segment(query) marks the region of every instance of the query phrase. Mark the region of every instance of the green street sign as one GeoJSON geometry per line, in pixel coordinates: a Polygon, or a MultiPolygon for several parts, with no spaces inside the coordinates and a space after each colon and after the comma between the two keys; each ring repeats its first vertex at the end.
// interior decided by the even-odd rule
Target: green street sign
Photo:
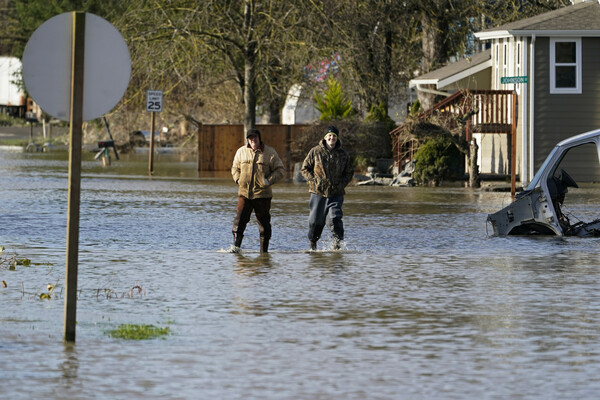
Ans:
{"type": "Polygon", "coordinates": [[[528,76],[516,76],[512,77],[501,77],[500,82],[502,84],[511,84],[524,83],[528,83],[528,76]]]}

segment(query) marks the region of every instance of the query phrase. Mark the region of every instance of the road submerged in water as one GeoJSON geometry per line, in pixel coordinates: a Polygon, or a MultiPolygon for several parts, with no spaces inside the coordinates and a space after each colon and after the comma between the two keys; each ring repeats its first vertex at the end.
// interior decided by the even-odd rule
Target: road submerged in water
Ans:
{"type": "MultiPolygon", "coordinates": [[[[231,244],[231,229],[237,191],[229,175],[214,173],[196,177],[195,162],[164,155],[157,157],[155,178],[147,178],[147,159],[131,156],[104,168],[87,154],[83,164],[76,345],[62,344],[67,200],[67,163],[65,155],[0,151],[0,244],[10,253],[31,259],[33,265],[0,269],[0,303],[0,345],[3,394],[12,399],[47,398],[113,398],[334,399],[595,398],[600,388],[600,263],[597,257],[600,239],[537,237],[490,238],[486,231],[486,216],[510,202],[510,195],[453,187],[435,188],[349,187],[344,207],[346,239],[343,251],[307,251],[308,194],[304,184],[283,183],[274,187],[272,252],[260,256],[256,220],[249,223],[241,255],[224,252],[231,244]],[[122,324],[149,324],[170,329],[168,337],[137,342],[112,338],[106,333],[122,324]],[[50,299],[39,298],[48,291],[48,284],[56,285],[50,299]]],[[[583,186],[570,194],[569,212],[587,221],[597,213],[598,185],[583,186]]]]}

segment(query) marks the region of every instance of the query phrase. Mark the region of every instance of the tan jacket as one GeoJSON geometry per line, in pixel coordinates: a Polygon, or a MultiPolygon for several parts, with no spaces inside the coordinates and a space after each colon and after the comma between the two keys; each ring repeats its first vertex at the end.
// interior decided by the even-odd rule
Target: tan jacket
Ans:
{"type": "Polygon", "coordinates": [[[249,199],[260,198],[272,198],[272,192],[271,185],[279,181],[283,178],[285,173],[283,164],[276,151],[272,147],[262,144],[260,149],[254,150],[248,145],[239,148],[235,155],[231,171],[234,181],[239,185],[238,195],[249,199]],[[266,185],[265,178],[269,181],[269,185],[266,185]]]}

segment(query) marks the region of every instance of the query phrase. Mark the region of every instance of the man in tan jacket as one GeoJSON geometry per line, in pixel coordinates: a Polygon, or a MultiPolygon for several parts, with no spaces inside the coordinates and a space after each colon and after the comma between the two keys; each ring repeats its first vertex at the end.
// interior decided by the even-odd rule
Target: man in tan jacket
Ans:
{"type": "Polygon", "coordinates": [[[271,217],[270,212],[272,193],[272,185],[284,178],[284,166],[276,151],[262,142],[260,132],[256,129],[250,129],[246,134],[247,144],[239,148],[235,155],[231,171],[234,180],[238,186],[238,196],[237,212],[233,222],[234,251],[239,253],[245,229],[254,210],[259,225],[260,243],[260,253],[267,253],[272,231],[270,221],[271,217]]]}

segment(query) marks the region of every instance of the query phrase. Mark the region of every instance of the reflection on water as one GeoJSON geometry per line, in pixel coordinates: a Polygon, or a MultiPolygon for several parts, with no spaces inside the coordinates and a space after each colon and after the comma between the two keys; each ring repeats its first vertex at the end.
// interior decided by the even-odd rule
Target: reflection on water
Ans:
{"type": "Polygon", "coordinates": [[[62,361],[60,366],[62,371],[62,385],[66,387],[67,389],[71,389],[73,386],[77,386],[77,382],[79,365],[77,350],[76,346],[72,344],[64,344],[64,358],[62,361]]]}
{"type": "MultiPolygon", "coordinates": [[[[260,255],[257,222],[250,220],[241,255],[224,252],[231,244],[231,224],[235,212],[236,188],[228,174],[196,174],[195,163],[161,156],[155,164],[158,176],[148,178],[146,158],[123,158],[106,169],[88,159],[84,164],[81,211],[77,342],[74,346],[62,345],[66,227],[66,158],[54,155],[0,151],[0,245],[33,261],[32,267],[0,268],[0,279],[8,285],[0,288],[0,340],[2,393],[9,398],[196,398],[259,399],[536,398],[594,398],[600,388],[600,291],[599,239],[561,238],[488,238],[485,217],[511,200],[509,195],[451,188],[350,187],[345,204],[346,250],[307,252],[308,195],[305,186],[283,183],[274,188],[272,253],[260,255]],[[106,332],[123,323],[169,326],[171,334],[163,339],[136,342],[109,338],[106,332]],[[48,285],[59,283],[50,300],[40,300],[48,285]]],[[[597,212],[598,187],[589,185],[574,193],[570,211],[586,217],[597,212]]]]}

